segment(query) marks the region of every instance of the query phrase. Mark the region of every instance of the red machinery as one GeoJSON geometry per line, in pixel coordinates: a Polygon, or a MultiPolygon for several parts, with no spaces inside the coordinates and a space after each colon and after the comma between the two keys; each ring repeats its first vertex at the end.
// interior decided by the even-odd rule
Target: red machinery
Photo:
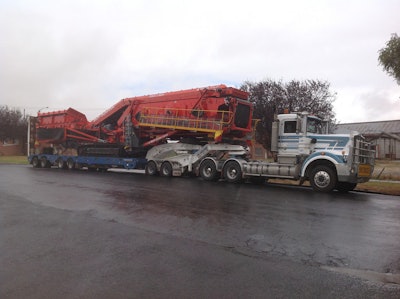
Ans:
{"type": "Polygon", "coordinates": [[[128,98],[121,100],[90,123],[83,114],[71,108],[67,110],[45,113],[38,113],[36,141],[42,144],[61,144],[65,147],[88,144],[92,147],[96,144],[103,144],[123,146],[128,152],[135,148],[145,148],[162,142],[167,138],[178,140],[186,137],[200,139],[204,141],[211,140],[218,142],[224,139],[242,138],[251,131],[252,115],[252,105],[248,100],[248,94],[243,91],[223,85],[185,90],[128,98]]]}

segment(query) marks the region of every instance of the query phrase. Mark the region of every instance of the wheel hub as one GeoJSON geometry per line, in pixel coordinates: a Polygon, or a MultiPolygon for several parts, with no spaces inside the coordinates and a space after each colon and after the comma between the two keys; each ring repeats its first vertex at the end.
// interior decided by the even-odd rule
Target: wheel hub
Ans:
{"type": "Polygon", "coordinates": [[[230,169],[228,173],[230,178],[235,178],[237,174],[237,173],[236,169],[232,168],[233,169],[230,169]]]}
{"type": "Polygon", "coordinates": [[[328,186],[330,182],[330,177],[328,173],[324,171],[320,171],[318,172],[317,172],[314,178],[314,181],[317,186],[322,188],[328,186]]]}
{"type": "Polygon", "coordinates": [[[205,170],[205,174],[209,176],[210,174],[211,176],[212,171],[211,167],[206,167],[205,170]]]}

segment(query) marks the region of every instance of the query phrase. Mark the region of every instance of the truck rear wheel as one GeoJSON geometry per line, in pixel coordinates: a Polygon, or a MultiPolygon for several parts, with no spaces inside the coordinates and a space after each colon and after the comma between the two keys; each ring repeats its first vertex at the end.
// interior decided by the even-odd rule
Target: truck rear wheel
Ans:
{"type": "Polygon", "coordinates": [[[242,171],[240,166],[238,162],[234,161],[230,161],[228,162],[227,162],[223,169],[224,177],[228,182],[233,183],[237,183],[241,181],[242,179],[242,171]]]}
{"type": "Polygon", "coordinates": [[[153,176],[157,175],[158,173],[156,163],[154,161],[150,161],[146,164],[145,171],[146,175],[153,176]]]}
{"type": "Polygon", "coordinates": [[[315,191],[322,192],[330,192],[336,187],[337,179],[336,174],[332,168],[328,166],[324,165],[316,165],[311,171],[310,179],[310,183],[312,187],[315,191]]]}
{"type": "Polygon", "coordinates": [[[167,162],[164,162],[161,166],[160,171],[161,175],[165,177],[171,177],[172,175],[172,167],[171,163],[167,162]]]}
{"type": "Polygon", "coordinates": [[[218,180],[220,176],[216,168],[216,167],[215,163],[211,160],[206,160],[201,163],[199,171],[200,175],[204,180],[209,181],[216,181],[218,180]]]}

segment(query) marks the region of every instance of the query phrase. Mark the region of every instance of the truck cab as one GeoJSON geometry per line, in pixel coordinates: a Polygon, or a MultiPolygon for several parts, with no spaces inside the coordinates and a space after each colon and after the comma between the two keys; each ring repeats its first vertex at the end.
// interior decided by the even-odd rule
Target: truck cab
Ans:
{"type": "Polygon", "coordinates": [[[328,129],[328,123],[323,121],[318,117],[305,112],[299,112],[301,113],[279,114],[273,124],[272,141],[271,148],[275,155],[277,164],[296,164],[301,165],[298,175],[301,181],[309,180],[314,189],[321,191],[330,191],[336,188],[344,191],[353,189],[358,183],[367,181],[372,174],[374,161],[374,154],[370,146],[360,134],[356,132],[349,134],[329,134],[328,129]]]}

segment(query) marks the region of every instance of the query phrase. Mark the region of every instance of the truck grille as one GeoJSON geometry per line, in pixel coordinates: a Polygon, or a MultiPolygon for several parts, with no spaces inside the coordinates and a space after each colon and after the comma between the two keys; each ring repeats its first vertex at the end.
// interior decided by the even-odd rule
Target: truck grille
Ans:
{"type": "Polygon", "coordinates": [[[374,165],[375,156],[375,152],[372,148],[371,143],[365,141],[365,138],[361,135],[355,135],[354,140],[353,153],[354,163],[359,164],[363,164],[374,165]]]}

